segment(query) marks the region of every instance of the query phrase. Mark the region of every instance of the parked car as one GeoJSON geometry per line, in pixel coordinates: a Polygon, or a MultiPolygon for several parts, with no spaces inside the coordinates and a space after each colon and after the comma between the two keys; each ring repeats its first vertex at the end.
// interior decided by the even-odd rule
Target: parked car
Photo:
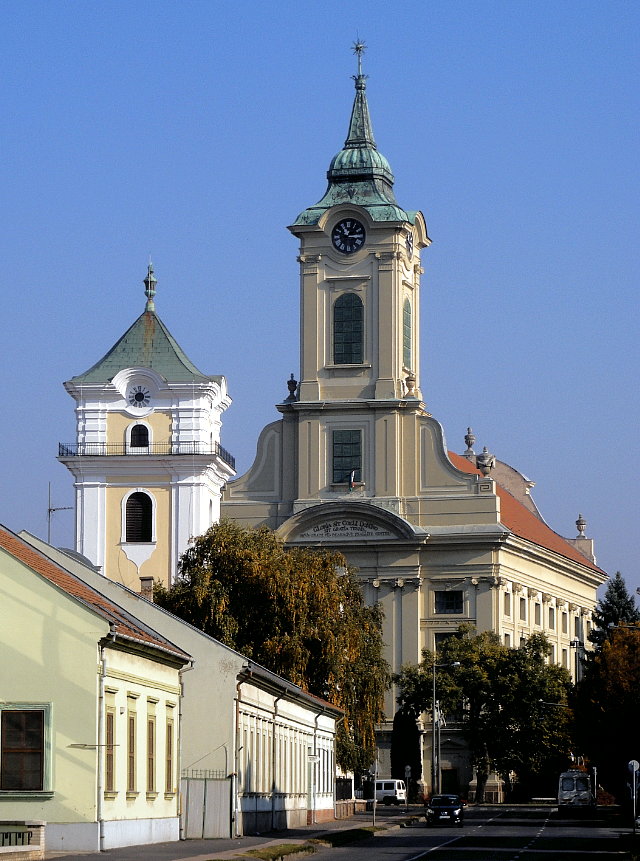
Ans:
{"type": "Polygon", "coordinates": [[[375,784],[375,795],[377,803],[382,803],[386,805],[395,805],[406,804],[406,788],[403,780],[385,779],[378,779],[375,784]]]}
{"type": "Polygon", "coordinates": [[[449,824],[462,826],[464,817],[464,808],[465,802],[457,795],[448,794],[433,796],[429,801],[425,802],[425,816],[427,825],[444,824],[449,824]]]}

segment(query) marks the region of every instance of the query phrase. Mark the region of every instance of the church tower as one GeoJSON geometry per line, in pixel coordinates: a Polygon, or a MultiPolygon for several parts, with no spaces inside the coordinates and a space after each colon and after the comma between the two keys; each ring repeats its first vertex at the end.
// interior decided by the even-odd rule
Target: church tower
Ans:
{"type": "MultiPolygon", "coordinates": [[[[299,242],[301,339],[299,381],[291,377],[288,396],[277,407],[282,417],[263,428],[252,468],[224,487],[221,514],[246,525],[274,528],[288,545],[326,547],[341,551],[356,570],[367,602],[381,604],[384,614],[385,655],[394,673],[406,664],[419,664],[424,648],[434,651],[463,624],[495,632],[505,644],[515,646],[535,632],[545,632],[553,643],[553,661],[570,669],[572,642],[584,645],[598,586],[606,579],[593,557],[549,528],[529,498],[530,481],[486,452],[476,457],[469,441],[464,455],[448,452],[441,424],[428,413],[423,397],[427,385],[420,378],[420,252],[431,244],[422,213],[403,209],[395,199],[391,166],[375,145],[361,60],[364,46],[358,42],[354,100],[345,144],[330,162],[326,194],[297,217],[289,229],[299,242]]],[[[444,750],[441,767],[432,761],[430,725],[424,727],[423,778],[430,789],[441,784],[436,775],[447,770],[446,791],[467,791],[472,773],[460,739],[444,750]]],[[[389,748],[397,694],[390,690],[378,736],[382,774],[390,774],[389,748]]]]}
{"type": "Polygon", "coordinates": [[[230,404],[225,377],[202,374],[187,357],[155,312],[156,277],[150,263],[144,283],[147,303],[143,313],[99,362],[63,385],[76,402],[76,443],[59,445],[59,459],[74,475],[76,496],[76,550],[88,558],[106,576],[138,591],[157,579],[168,585],[174,580],[179,559],[193,536],[200,535],[219,518],[221,488],[234,474],[234,458],[220,446],[221,414],[230,404]]]}

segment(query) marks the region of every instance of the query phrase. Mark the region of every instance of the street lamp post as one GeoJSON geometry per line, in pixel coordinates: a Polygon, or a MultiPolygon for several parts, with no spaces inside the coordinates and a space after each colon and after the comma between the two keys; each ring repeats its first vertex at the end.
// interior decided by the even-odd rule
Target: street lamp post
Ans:
{"type": "Polygon", "coordinates": [[[457,667],[461,665],[459,661],[439,664],[434,661],[432,668],[432,759],[431,778],[432,796],[441,792],[440,744],[440,722],[441,718],[439,706],[436,700],[436,669],[450,667],[457,667]]]}

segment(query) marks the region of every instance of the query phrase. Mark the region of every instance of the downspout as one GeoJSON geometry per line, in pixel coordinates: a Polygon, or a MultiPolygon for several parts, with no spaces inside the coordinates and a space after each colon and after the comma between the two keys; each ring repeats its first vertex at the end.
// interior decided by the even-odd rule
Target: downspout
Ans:
{"type": "MultiPolygon", "coordinates": [[[[107,638],[100,640],[100,662],[99,685],[97,741],[97,785],[96,816],[99,832],[99,852],[104,851],[104,830],[103,807],[104,783],[104,755],[106,751],[106,741],[104,737],[104,711],[106,664],[106,650],[107,638]]],[[[116,637],[115,624],[109,623],[110,630],[108,636],[110,641],[114,642],[116,637]]]]}
{"type": "MultiPolygon", "coordinates": [[[[271,791],[272,797],[272,824],[271,829],[275,831],[275,796],[276,782],[275,778],[276,772],[276,732],[277,724],[276,720],[277,716],[277,706],[279,701],[283,698],[284,694],[280,694],[276,698],[273,704],[273,722],[271,767],[272,771],[271,791]]],[[[285,821],[285,827],[288,825],[285,821]]]]}
{"type": "Polygon", "coordinates": [[[239,770],[240,734],[240,688],[243,682],[239,678],[236,684],[235,713],[234,738],[233,740],[234,752],[234,758],[233,771],[231,775],[231,794],[230,817],[231,815],[230,830],[231,836],[235,838],[240,837],[238,825],[239,825],[239,793],[238,788],[239,784],[238,775],[239,770]]]}
{"type": "Polygon", "coordinates": [[[312,768],[311,793],[312,814],[311,819],[311,824],[316,824],[316,797],[317,777],[318,771],[317,767],[319,760],[319,756],[317,750],[317,744],[318,722],[322,712],[316,714],[314,719],[315,723],[314,729],[313,760],[311,764],[312,768]]]}
{"type": "Polygon", "coordinates": [[[192,659],[186,667],[182,667],[179,671],[180,692],[178,716],[177,765],[176,774],[178,785],[178,800],[177,812],[179,824],[179,840],[185,840],[185,827],[183,813],[183,801],[181,785],[182,779],[182,731],[183,711],[184,689],[183,674],[194,669],[195,662],[192,659]]]}

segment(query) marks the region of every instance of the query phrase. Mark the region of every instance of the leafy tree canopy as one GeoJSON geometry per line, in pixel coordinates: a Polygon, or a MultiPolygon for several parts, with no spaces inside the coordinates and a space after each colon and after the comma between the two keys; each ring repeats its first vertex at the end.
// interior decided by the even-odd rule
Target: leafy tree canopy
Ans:
{"type": "Polygon", "coordinates": [[[485,780],[494,768],[504,776],[513,770],[518,774],[521,785],[529,785],[549,770],[554,774],[564,765],[570,749],[569,729],[571,713],[567,706],[567,694],[570,688],[570,677],[566,670],[546,662],[551,647],[543,634],[532,635],[518,650],[505,647],[494,632],[476,633],[472,626],[462,625],[455,636],[447,638],[437,656],[425,650],[422,663],[416,667],[405,667],[394,679],[400,690],[398,701],[402,709],[416,716],[432,708],[433,661],[446,665],[436,669],[436,694],[445,710],[460,721],[469,745],[478,777],[478,797],[482,800],[485,780]]]}
{"type": "Polygon", "coordinates": [[[640,738],[638,731],[640,724],[640,624],[629,623],[629,627],[618,627],[609,631],[601,647],[586,665],[583,678],[577,687],[575,711],[580,718],[578,726],[582,746],[592,763],[598,767],[599,782],[621,802],[625,800],[628,762],[633,759],[640,760],[640,738]]]}
{"type": "Polygon", "coordinates": [[[623,624],[634,624],[640,621],[640,612],[637,608],[633,597],[629,594],[622,574],[618,571],[609,581],[604,595],[593,614],[594,627],[587,638],[595,644],[596,648],[601,648],[608,636],[611,626],[623,624]]]}
{"type": "Polygon", "coordinates": [[[390,677],[383,653],[381,608],[365,606],[357,578],[341,554],[321,549],[286,548],[273,532],[265,528],[253,530],[223,519],[194,541],[180,560],[178,579],[170,589],[155,584],[154,601],[198,628],[315,695],[322,697],[346,711],[338,730],[337,757],[341,767],[359,772],[365,770],[375,757],[375,724],[382,718],[383,698],[390,677]]]}

